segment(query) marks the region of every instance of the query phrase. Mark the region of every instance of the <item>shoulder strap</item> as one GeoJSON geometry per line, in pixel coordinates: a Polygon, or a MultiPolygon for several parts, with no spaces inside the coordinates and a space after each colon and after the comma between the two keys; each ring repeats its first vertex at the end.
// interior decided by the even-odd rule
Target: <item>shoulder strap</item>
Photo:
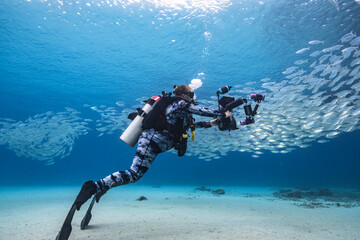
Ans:
{"type": "Polygon", "coordinates": [[[166,108],[172,103],[174,102],[174,98],[169,96],[163,95],[153,108],[144,119],[143,122],[142,128],[145,129],[149,129],[153,128],[157,130],[163,130],[167,128],[165,112],[166,108]]]}

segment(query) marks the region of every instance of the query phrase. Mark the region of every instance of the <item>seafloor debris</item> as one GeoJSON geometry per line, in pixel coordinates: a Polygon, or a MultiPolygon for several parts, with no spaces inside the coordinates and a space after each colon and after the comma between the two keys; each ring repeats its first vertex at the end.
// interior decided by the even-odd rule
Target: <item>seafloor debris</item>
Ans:
{"type": "Polygon", "coordinates": [[[205,186],[202,186],[197,188],[193,189],[196,191],[210,192],[215,195],[223,195],[225,194],[225,190],[223,188],[219,188],[215,190],[209,189],[211,188],[206,188],[205,186]]]}
{"type": "Polygon", "coordinates": [[[216,195],[224,195],[225,194],[225,190],[221,188],[219,188],[215,190],[212,190],[212,193],[216,195]]]}
{"type": "Polygon", "coordinates": [[[139,201],[148,200],[145,196],[141,196],[137,199],[135,200],[139,201]]]}
{"type": "Polygon", "coordinates": [[[314,191],[310,190],[309,191],[305,191],[298,189],[281,189],[278,191],[273,193],[274,196],[284,200],[295,201],[294,204],[301,207],[310,208],[323,208],[335,206],[336,207],[344,207],[348,208],[355,207],[360,207],[360,192],[352,191],[354,192],[346,191],[333,191],[329,189],[325,188],[320,188],[314,191]]]}
{"type": "Polygon", "coordinates": [[[280,191],[274,193],[275,196],[282,198],[302,198],[301,190],[297,189],[293,190],[289,189],[283,189],[279,190],[280,191]]]}
{"type": "Polygon", "coordinates": [[[206,186],[202,186],[194,189],[196,190],[194,191],[206,191],[210,192],[211,190],[211,189],[204,187],[206,186]]]}
{"type": "Polygon", "coordinates": [[[289,189],[282,189],[277,192],[274,193],[275,196],[282,198],[296,198],[300,199],[303,198],[307,198],[326,197],[330,197],[334,196],[334,193],[329,189],[324,188],[320,188],[315,191],[310,191],[312,190],[307,191],[303,191],[299,189],[293,189],[295,190],[289,189]]]}
{"type": "Polygon", "coordinates": [[[326,208],[330,207],[326,205],[326,204],[318,202],[303,202],[299,204],[294,204],[301,207],[310,208],[326,208]]]}
{"type": "Polygon", "coordinates": [[[331,196],[335,195],[330,191],[332,190],[327,189],[319,188],[317,192],[316,191],[317,196],[331,196]]]}

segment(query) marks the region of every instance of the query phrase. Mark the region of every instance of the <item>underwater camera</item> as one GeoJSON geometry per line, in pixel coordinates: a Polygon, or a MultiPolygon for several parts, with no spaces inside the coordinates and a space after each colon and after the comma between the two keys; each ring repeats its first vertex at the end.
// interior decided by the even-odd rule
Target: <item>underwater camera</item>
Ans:
{"type": "MultiPolygon", "coordinates": [[[[265,94],[251,94],[249,98],[253,100],[257,103],[253,110],[251,104],[248,104],[247,98],[241,98],[235,99],[234,97],[226,96],[222,96],[221,100],[219,96],[229,92],[232,87],[227,85],[222,87],[216,92],[218,99],[219,112],[224,112],[228,111],[232,112],[233,109],[245,103],[244,108],[246,119],[240,121],[240,125],[246,125],[255,123],[254,117],[257,113],[258,108],[260,103],[265,100],[265,94]]],[[[221,132],[227,130],[229,131],[238,129],[236,123],[235,117],[233,116],[227,118],[222,118],[218,119],[218,127],[221,132]]]]}

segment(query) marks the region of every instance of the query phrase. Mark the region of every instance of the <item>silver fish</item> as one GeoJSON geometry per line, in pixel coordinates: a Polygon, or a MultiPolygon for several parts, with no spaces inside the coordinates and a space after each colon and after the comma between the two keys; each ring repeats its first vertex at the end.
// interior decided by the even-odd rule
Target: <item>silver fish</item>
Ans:
{"type": "Polygon", "coordinates": [[[343,90],[343,91],[335,93],[334,95],[340,98],[345,97],[351,93],[353,91],[349,90],[343,90]]]}
{"type": "Polygon", "coordinates": [[[295,61],[296,66],[297,65],[300,65],[308,62],[306,61],[308,60],[299,60],[295,61]]]}
{"type": "Polygon", "coordinates": [[[351,63],[350,66],[353,67],[356,65],[360,64],[360,58],[358,58],[354,59],[351,63]]]}
{"type": "Polygon", "coordinates": [[[346,34],[339,40],[343,43],[345,43],[350,41],[357,35],[353,34],[353,32],[351,32],[346,34]]]}
{"type": "Polygon", "coordinates": [[[355,58],[360,56],[360,50],[356,50],[353,55],[354,58],[355,56],[355,58]]]}
{"type": "Polygon", "coordinates": [[[350,45],[354,46],[358,46],[360,43],[360,37],[357,37],[351,41],[350,44],[350,45]]]}
{"type": "Polygon", "coordinates": [[[329,138],[333,138],[337,135],[341,133],[337,131],[332,131],[334,132],[331,132],[327,134],[326,135],[325,137],[329,138]]]}
{"type": "Polygon", "coordinates": [[[336,77],[338,73],[338,68],[334,68],[331,72],[330,77],[329,75],[329,79],[332,79],[336,77]]]}
{"type": "Polygon", "coordinates": [[[323,49],[322,51],[325,53],[327,53],[331,52],[336,51],[342,48],[344,45],[335,45],[335,46],[323,49]]]}
{"type": "Polygon", "coordinates": [[[351,85],[356,79],[357,78],[354,77],[350,78],[347,82],[346,80],[346,85],[351,85]]]}
{"type": "Polygon", "coordinates": [[[287,68],[284,72],[281,73],[285,74],[289,74],[294,72],[298,67],[291,67],[287,68]]]}
{"type": "Polygon", "coordinates": [[[326,54],[322,56],[319,58],[319,63],[321,64],[332,55],[330,54],[326,54]]]}
{"type": "Polygon", "coordinates": [[[317,57],[322,54],[322,51],[316,51],[312,53],[309,55],[312,57],[317,57]]]}
{"type": "Polygon", "coordinates": [[[333,66],[338,65],[343,62],[344,59],[341,59],[337,61],[332,64],[333,66]]]}
{"type": "Polygon", "coordinates": [[[360,83],[357,83],[353,85],[350,87],[356,91],[360,91],[360,83]]]}
{"type": "Polygon", "coordinates": [[[335,62],[343,58],[341,57],[343,56],[339,56],[336,55],[332,56],[329,58],[329,62],[333,64],[335,62]]]}
{"type": "Polygon", "coordinates": [[[353,60],[352,61],[350,64],[351,67],[355,67],[353,66],[360,64],[360,58],[356,58],[353,60]]]}
{"type": "Polygon", "coordinates": [[[314,45],[318,44],[322,44],[325,42],[323,41],[317,40],[313,40],[309,42],[309,44],[314,45]]]}
{"type": "Polygon", "coordinates": [[[341,82],[336,86],[331,89],[332,92],[335,92],[339,90],[345,83],[344,81],[342,82],[341,82]]]}
{"type": "Polygon", "coordinates": [[[332,65],[327,65],[326,67],[320,75],[320,76],[324,77],[322,76],[325,76],[330,73],[332,69],[331,66],[332,65]]]}
{"type": "Polygon", "coordinates": [[[319,65],[315,67],[313,72],[314,72],[315,75],[316,73],[321,71],[325,69],[328,65],[324,64],[320,64],[322,65],[319,65]]]}
{"type": "Polygon", "coordinates": [[[297,51],[296,50],[296,54],[301,54],[311,49],[308,47],[307,48],[303,48],[297,51]]]}
{"type": "Polygon", "coordinates": [[[358,66],[352,70],[349,74],[350,77],[352,77],[356,75],[360,70],[360,66],[358,66]]]}
{"type": "Polygon", "coordinates": [[[299,76],[307,72],[302,69],[294,73],[287,76],[285,77],[288,79],[290,79],[294,77],[299,76]]]}
{"type": "Polygon", "coordinates": [[[360,108],[359,108],[353,112],[352,113],[353,116],[357,116],[360,115],[360,108]]]}
{"type": "Polygon", "coordinates": [[[358,48],[356,47],[349,47],[347,48],[346,48],[342,50],[344,60],[345,59],[346,59],[351,55],[352,51],[356,50],[358,48]]]}
{"type": "Polygon", "coordinates": [[[271,80],[271,78],[265,78],[260,80],[262,82],[267,82],[271,80]]]}
{"type": "Polygon", "coordinates": [[[310,66],[310,68],[314,68],[316,66],[317,62],[315,60],[310,66]]]}

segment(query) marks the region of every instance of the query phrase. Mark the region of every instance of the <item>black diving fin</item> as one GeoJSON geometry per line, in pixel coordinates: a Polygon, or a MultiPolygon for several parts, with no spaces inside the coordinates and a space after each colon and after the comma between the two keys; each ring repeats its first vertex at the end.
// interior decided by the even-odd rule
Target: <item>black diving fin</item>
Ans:
{"type": "Polygon", "coordinates": [[[98,203],[100,199],[106,192],[107,191],[101,191],[103,192],[98,192],[93,198],[88,208],[86,213],[81,222],[80,229],[83,230],[87,227],[90,221],[92,216],[91,211],[96,200],[97,204],[98,203]]]}
{"type": "Polygon", "coordinates": [[[69,237],[71,233],[72,229],[71,223],[75,212],[76,210],[76,204],[74,203],[71,208],[63,224],[61,229],[56,238],[56,240],[67,240],[69,237]]]}
{"type": "MultiPolygon", "coordinates": [[[[72,229],[71,223],[76,210],[80,210],[81,206],[89,199],[90,199],[92,195],[96,194],[97,188],[96,189],[96,184],[92,181],[86,181],[82,186],[79,193],[78,194],[66,217],[61,229],[56,238],[56,240],[68,240],[69,237],[71,233],[72,229]]],[[[90,222],[91,215],[90,213],[90,217],[89,220],[90,222]]],[[[93,204],[92,202],[91,209],[93,204]]]]}
{"type": "Polygon", "coordinates": [[[87,225],[88,227],[88,225],[90,221],[92,216],[91,211],[95,201],[95,195],[92,200],[86,213],[81,222],[80,229],[83,230],[84,230],[87,225]]]}

